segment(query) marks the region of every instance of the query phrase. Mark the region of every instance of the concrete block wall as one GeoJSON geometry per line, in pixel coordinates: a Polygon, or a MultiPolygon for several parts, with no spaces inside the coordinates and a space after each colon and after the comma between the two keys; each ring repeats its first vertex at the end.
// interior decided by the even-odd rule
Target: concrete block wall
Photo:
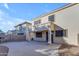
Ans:
{"type": "Polygon", "coordinates": [[[1,42],[14,41],[25,41],[26,39],[26,35],[21,35],[11,34],[7,34],[9,35],[4,35],[4,37],[5,38],[1,39],[0,38],[1,42]]]}

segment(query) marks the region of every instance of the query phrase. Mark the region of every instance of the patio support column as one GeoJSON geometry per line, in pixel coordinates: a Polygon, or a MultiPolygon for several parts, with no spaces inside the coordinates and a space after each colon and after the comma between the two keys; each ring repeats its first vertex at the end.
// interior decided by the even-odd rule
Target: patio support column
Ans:
{"type": "Polygon", "coordinates": [[[29,42],[30,40],[30,34],[28,29],[26,37],[29,42]]]}
{"type": "Polygon", "coordinates": [[[51,28],[48,28],[48,44],[52,44],[51,39],[51,28]]]}

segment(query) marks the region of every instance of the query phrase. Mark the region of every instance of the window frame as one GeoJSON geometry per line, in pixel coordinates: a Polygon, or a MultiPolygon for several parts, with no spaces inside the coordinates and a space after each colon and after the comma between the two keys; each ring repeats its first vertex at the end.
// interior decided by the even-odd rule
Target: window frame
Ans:
{"type": "Polygon", "coordinates": [[[48,21],[55,21],[55,15],[51,15],[49,16],[48,17],[48,21]]]}
{"type": "Polygon", "coordinates": [[[66,30],[56,30],[55,32],[55,36],[58,37],[68,37],[68,30],[64,29],[66,30]],[[58,34],[56,32],[58,31],[62,31],[62,33],[58,34]]]}
{"type": "Polygon", "coordinates": [[[24,35],[24,33],[17,33],[17,35],[24,35]]]}
{"type": "Polygon", "coordinates": [[[64,35],[63,30],[56,30],[55,32],[55,36],[58,37],[63,37],[64,35]]]}
{"type": "Polygon", "coordinates": [[[34,21],[34,25],[37,25],[41,23],[41,20],[36,20],[38,21],[34,21]]]}

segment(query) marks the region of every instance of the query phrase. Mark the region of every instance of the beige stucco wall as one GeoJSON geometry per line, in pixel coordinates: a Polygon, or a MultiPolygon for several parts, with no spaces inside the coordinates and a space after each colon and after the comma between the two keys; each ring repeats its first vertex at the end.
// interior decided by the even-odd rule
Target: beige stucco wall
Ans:
{"type": "MultiPolygon", "coordinates": [[[[22,31],[26,35],[26,40],[31,40],[31,34],[30,32],[32,28],[31,27],[32,27],[32,24],[28,24],[27,22],[26,24],[23,24],[14,28],[16,28],[16,30],[19,30],[19,27],[22,26],[22,28],[25,28],[25,30],[24,31],[22,31]]],[[[18,31],[17,31],[18,32],[18,31]]],[[[21,32],[21,31],[20,32],[21,32]]]]}
{"type": "Polygon", "coordinates": [[[79,45],[78,43],[79,43],[78,35],[79,33],[79,4],[75,5],[71,7],[65,9],[55,13],[55,22],[54,23],[64,29],[67,29],[68,31],[68,35],[67,33],[68,37],[63,37],[63,40],[60,39],[60,38],[55,37],[57,38],[55,38],[55,42],[59,42],[62,41],[62,44],[64,39],[65,42],[69,43],[67,44],[79,45]]]}
{"type": "Polygon", "coordinates": [[[41,24],[48,23],[48,16],[44,17],[42,17],[41,20],[41,24]]]}
{"type": "MultiPolygon", "coordinates": [[[[57,26],[62,27],[60,28],[56,27],[57,31],[58,30],[62,28],[67,30],[68,32],[67,37],[54,37],[54,42],[57,43],[66,43],[74,45],[79,45],[79,4],[77,4],[75,5],[70,7],[57,12],[53,13],[50,14],[39,19],[43,20],[40,22],[44,23],[48,22],[48,16],[52,15],[53,14],[55,15],[55,20],[54,24],[59,25],[57,26]]],[[[34,21],[33,22],[34,24],[34,21]]],[[[42,38],[42,40],[43,40],[43,39],[42,38]]]]}
{"type": "Polygon", "coordinates": [[[37,19],[32,21],[32,25],[34,26],[34,21],[42,20],[41,21],[41,23],[39,25],[46,23],[48,23],[48,16],[44,16],[46,17],[38,18],[37,19]]]}
{"type": "MultiPolygon", "coordinates": [[[[41,21],[41,23],[36,27],[40,28],[38,27],[42,26],[40,27],[44,26],[40,24],[44,24],[48,23],[48,16],[40,18],[36,19],[38,20],[33,20],[32,23],[33,26],[35,26],[37,25],[34,25],[34,21],[42,20],[41,21]]],[[[32,35],[34,39],[34,40],[39,41],[46,41],[46,32],[42,32],[42,37],[40,38],[36,37],[36,32],[33,32],[33,35],[32,35]]],[[[34,27],[31,29],[35,30],[35,28],[34,27]]],[[[46,25],[46,27],[47,27],[47,26],[46,25]]],[[[45,27],[43,27],[43,28],[44,28],[45,27]]]]}

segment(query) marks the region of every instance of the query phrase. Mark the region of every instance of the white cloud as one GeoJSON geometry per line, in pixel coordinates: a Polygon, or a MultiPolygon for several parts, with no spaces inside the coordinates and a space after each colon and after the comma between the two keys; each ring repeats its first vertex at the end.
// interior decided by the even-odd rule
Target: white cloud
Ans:
{"type": "Polygon", "coordinates": [[[14,27],[15,25],[25,21],[26,20],[15,18],[11,17],[9,14],[1,10],[0,11],[0,29],[4,31],[10,30],[15,28],[14,27]]]}
{"type": "Polygon", "coordinates": [[[4,7],[7,9],[9,9],[9,7],[7,3],[4,3],[4,7]]]}

